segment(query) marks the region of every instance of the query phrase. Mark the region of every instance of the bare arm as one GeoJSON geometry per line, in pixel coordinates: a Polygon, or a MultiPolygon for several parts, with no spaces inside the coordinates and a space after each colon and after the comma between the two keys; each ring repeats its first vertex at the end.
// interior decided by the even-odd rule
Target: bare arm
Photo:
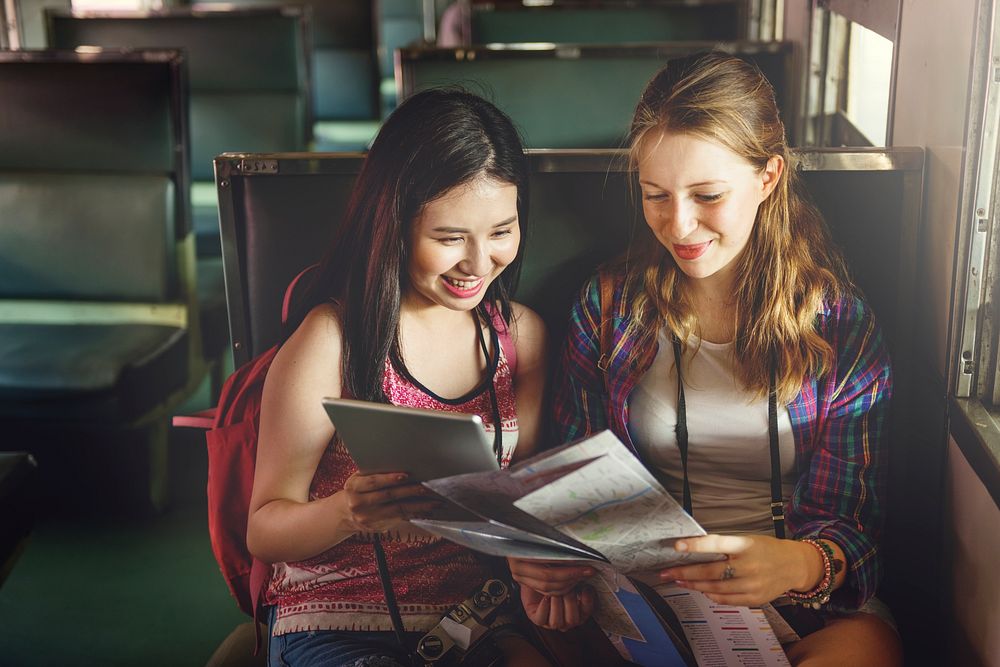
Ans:
{"type": "Polygon", "coordinates": [[[401,523],[402,509],[395,500],[422,496],[420,485],[406,484],[400,474],[354,475],[348,479],[344,489],[328,497],[309,501],[309,489],[322,455],[334,434],[334,429],[320,402],[324,396],[341,396],[341,330],[333,307],[322,306],[313,310],[280,350],[268,372],[263,394],[254,483],[248,520],[247,543],[251,552],[265,562],[296,561],[316,556],[359,531],[387,530],[401,523]]]}
{"type": "Polygon", "coordinates": [[[513,381],[519,429],[518,444],[513,457],[519,460],[530,456],[540,448],[543,429],[543,420],[542,413],[548,368],[547,332],[543,321],[535,312],[524,306],[513,303],[514,338],[517,354],[517,369],[513,381]]]}

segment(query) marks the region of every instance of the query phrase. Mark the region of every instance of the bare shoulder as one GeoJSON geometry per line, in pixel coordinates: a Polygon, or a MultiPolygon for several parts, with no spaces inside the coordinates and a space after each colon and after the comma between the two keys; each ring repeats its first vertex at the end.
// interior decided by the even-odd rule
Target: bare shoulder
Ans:
{"type": "Polygon", "coordinates": [[[328,392],[336,388],[339,395],[340,370],[342,355],[342,330],[339,316],[333,304],[321,304],[311,310],[296,330],[280,349],[268,374],[269,385],[273,375],[282,385],[295,384],[317,384],[328,392]]]}
{"type": "Polygon", "coordinates": [[[519,303],[512,303],[512,331],[514,342],[517,348],[519,358],[538,357],[544,356],[547,342],[547,332],[545,324],[541,317],[533,310],[519,303]]]}
{"type": "Polygon", "coordinates": [[[540,337],[544,338],[546,331],[546,327],[544,322],[538,314],[530,308],[520,303],[511,302],[512,316],[512,327],[515,339],[520,336],[524,336],[529,338],[540,337]]]}

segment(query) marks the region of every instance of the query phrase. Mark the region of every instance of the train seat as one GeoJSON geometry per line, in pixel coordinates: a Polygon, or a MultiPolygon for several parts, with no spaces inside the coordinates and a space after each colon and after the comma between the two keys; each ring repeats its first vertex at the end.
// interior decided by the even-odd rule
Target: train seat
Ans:
{"type": "Polygon", "coordinates": [[[500,3],[472,5],[471,19],[472,45],[498,43],[602,43],[613,44],[683,40],[734,40],[744,37],[746,20],[746,3],[739,0],[715,0],[696,2],[686,1],[672,2],[625,3],[617,2],[556,2],[531,6],[505,5],[500,3]]]}
{"type": "Polygon", "coordinates": [[[395,51],[400,48],[421,44],[424,39],[424,9],[422,0],[383,0],[377,4],[377,45],[378,65],[381,81],[379,89],[382,117],[387,116],[396,105],[398,100],[396,87],[394,82],[395,72],[395,51]]]}
{"type": "Polygon", "coordinates": [[[156,12],[106,12],[94,13],[47,10],[46,15],[49,47],[68,49],[90,46],[117,48],[180,48],[187,54],[190,84],[190,129],[192,182],[204,184],[202,192],[192,198],[198,256],[219,256],[218,212],[214,197],[202,195],[215,189],[211,163],[215,156],[226,151],[306,151],[312,136],[307,13],[298,7],[261,7],[227,10],[178,8],[156,12]]]}
{"type": "Polygon", "coordinates": [[[0,452],[0,586],[2,586],[25,546],[34,524],[36,509],[35,499],[38,491],[37,482],[37,462],[28,452],[0,452]]]}
{"type": "MultiPolygon", "coordinates": [[[[365,150],[378,128],[379,108],[377,92],[379,77],[376,60],[372,2],[368,0],[339,0],[335,2],[306,2],[291,0],[236,0],[226,5],[236,8],[258,7],[268,5],[307,6],[311,14],[312,35],[311,77],[313,110],[313,151],[342,151],[365,150]]],[[[190,3],[194,9],[211,8],[212,4],[190,3]]]]}
{"type": "Polygon", "coordinates": [[[152,423],[165,434],[168,409],[179,402],[204,373],[199,342],[193,242],[189,222],[184,58],[178,51],[76,53],[24,51],[0,53],[0,96],[5,100],[0,132],[0,260],[0,420],[6,423],[64,424],[69,431],[94,425],[117,427],[152,423]]]}
{"type": "MultiPolygon", "coordinates": [[[[286,286],[301,268],[320,259],[335,222],[344,211],[351,188],[363,160],[363,155],[317,154],[311,156],[232,154],[216,158],[216,171],[229,185],[220,191],[221,219],[234,359],[237,367],[279,341],[281,300],[286,286]]],[[[805,187],[826,218],[832,234],[850,262],[854,280],[865,293],[885,330],[897,378],[890,446],[894,462],[889,481],[890,506],[905,506],[906,485],[909,467],[920,463],[907,460],[907,447],[912,438],[908,421],[912,364],[911,338],[915,293],[916,250],[924,157],[920,148],[864,149],[800,149],[795,153],[805,187]]],[[[639,208],[630,195],[624,150],[528,151],[531,169],[531,208],[527,229],[527,248],[516,298],[535,309],[547,323],[553,340],[561,339],[571,298],[599,263],[624,250],[631,236],[648,234],[639,208]]],[[[903,527],[906,517],[890,514],[885,543],[886,559],[899,560],[916,547],[903,527]]],[[[917,603],[910,582],[890,576],[879,595],[901,611],[917,603]]]]}
{"type": "Polygon", "coordinates": [[[502,44],[465,48],[414,47],[399,50],[401,70],[397,79],[400,99],[425,88],[445,84],[459,84],[488,97],[512,117],[529,148],[617,148],[621,146],[632,116],[635,103],[649,79],[671,58],[713,48],[729,52],[758,66],[774,87],[789,130],[794,130],[795,107],[791,74],[792,46],[790,42],[712,42],[696,41],[647,44],[598,45],[591,44],[535,45],[528,49],[502,44]]]}
{"type": "MultiPolygon", "coordinates": [[[[300,7],[256,7],[228,10],[216,8],[178,8],[156,12],[107,12],[93,13],[46,10],[49,45],[69,49],[88,46],[143,48],[181,48],[187,56],[190,86],[189,119],[192,216],[201,293],[202,348],[214,369],[214,385],[219,385],[221,365],[217,356],[228,345],[228,330],[217,325],[225,320],[225,300],[221,285],[219,226],[212,160],[222,152],[236,150],[273,151],[304,151],[310,146],[312,128],[311,111],[308,11],[300,7]]],[[[219,386],[212,386],[213,397],[219,386]]]]}

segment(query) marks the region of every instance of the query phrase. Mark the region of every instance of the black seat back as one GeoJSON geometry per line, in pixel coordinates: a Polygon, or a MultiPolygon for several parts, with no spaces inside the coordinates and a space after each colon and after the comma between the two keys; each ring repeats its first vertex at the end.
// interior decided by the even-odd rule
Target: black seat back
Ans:
{"type": "MultiPolygon", "coordinates": [[[[311,156],[275,155],[221,156],[217,163],[229,313],[237,366],[278,341],[280,304],[284,288],[302,267],[319,260],[343,211],[362,160],[361,155],[317,154],[311,156]]],[[[527,229],[527,249],[517,298],[538,311],[557,335],[562,330],[570,298],[598,264],[624,249],[633,234],[646,234],[646,227],[628,192],[628,178],[621,151],[529,151],[531,167],[531,209],[527,229]]],[[[843,246],[860,287],[866,292],[893,344],[905,340],[907,320],[898,291],[911,278],[917,215],[909,202],[919,201],[922,153],[915,149],[866,150],[844,149],[799,151],[805,183],[827,219],[836,240],[843,246]]]]}

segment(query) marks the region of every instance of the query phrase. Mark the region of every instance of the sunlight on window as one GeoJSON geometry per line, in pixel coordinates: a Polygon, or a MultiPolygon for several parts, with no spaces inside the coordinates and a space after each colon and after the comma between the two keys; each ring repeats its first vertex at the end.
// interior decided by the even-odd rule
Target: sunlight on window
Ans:
{"type": "Polygon", "coordinates": [[[101,11],[124,10],[140,10],[150,8],[150,3],[146,0],[72,0],[72,9],[82,11],[101,11]]]}
{"type": "Polygon", "coordinates": [[[845,113],[854,125],[876,146],[885,146],[892,66],[892,42],[856,23],[852,23],[850,36],[847,101],[845,113]]]}

